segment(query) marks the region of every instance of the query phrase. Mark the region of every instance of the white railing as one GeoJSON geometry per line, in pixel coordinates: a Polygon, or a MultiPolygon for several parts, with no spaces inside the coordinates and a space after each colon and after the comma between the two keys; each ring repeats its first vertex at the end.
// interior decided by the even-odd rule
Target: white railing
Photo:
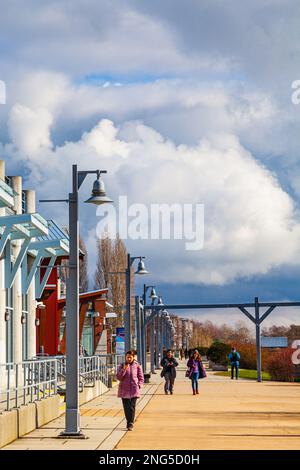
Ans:
{"type": "Polygon", "coordinates": [[[46,360],[34,360],[21,362],[16,364],[12,363],[0,364],[0,411],[8,411],[21,405],[42,399],[57,393],[57,361],[54,359],[48,359],[46,360]]]}
{"type": "MultiPolygon", "coordinates": [[[[0,364],[0,412],[4,411],[8,411],[21,405],[33,402],[64,391],[66,376],[66,356],[57,356],[44,358],[38,357],[31,360],[18,363],[17,364],[11,363],[0,364]]],[[[100,380],[107,386],[109,386],[109,373],[111,370],[111,363],[115,371],[122,355],[113,358],[102,356],[79,356],[79,378],[81,390],[87,386],[94,386],[96,381],[100,380]]]]}
{"type": "MultiPolygon", "coordinates": [[[[96,380],[101,380],[108,387],[108,377],[109,369],[103,361],[101,361],[99,356],[79,356],[79,372],[80,382],[81,388],[89,384],[94,384],[96,380]]],[[[66,356],[57,356],[58,368],[57,367],[58,375],[58,382],[60,383],[65,381],[66,375],[66,356]]]]}
{"type": "Polygon", "coordinates": [[[124,355],[112,354],[106,354],[100,355],[102,354],[98,355],[98,356],[101,362],[102,363],[106,366],[110,374],[116,373],[118,365],[124,362],[124,355]]]}

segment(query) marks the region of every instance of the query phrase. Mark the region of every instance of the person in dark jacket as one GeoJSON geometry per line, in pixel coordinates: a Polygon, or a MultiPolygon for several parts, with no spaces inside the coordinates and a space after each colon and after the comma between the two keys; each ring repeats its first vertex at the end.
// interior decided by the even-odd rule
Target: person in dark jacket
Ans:
{"type": "Polygon", "coordinates": [[[202,359],[197,349],[196,348],[187,363],[188,371],[188,375],[191,380],[192,384],[193,395],[199,394],[198,387],[198,382],[199,378],[203,378],[206,377],[206,373],[202,362],[202,359]]]}
{"type": "Polygon", "coordinates": [[[233,381],[234,377],[234,372],[235,370],[236,380],[238,380],[239,365],[240,355],[237,351],[235,347],[233,347],[228,357],[230,361],[231,365],[231,378],[233,381]]]}
{"type": "Polygon", "coordinates": [[[176,368],[178,365],[178,363],[173,354],[172,350],[168,350],[165,357],[161,361],[161,367],[163,367],[163,369],[161,373],[161,376],[165,378],[165,387],[164,385],[165,394],[168,394],[169,391],[172,396],[173,392],[174,384],[176,376],[176,368]]]}

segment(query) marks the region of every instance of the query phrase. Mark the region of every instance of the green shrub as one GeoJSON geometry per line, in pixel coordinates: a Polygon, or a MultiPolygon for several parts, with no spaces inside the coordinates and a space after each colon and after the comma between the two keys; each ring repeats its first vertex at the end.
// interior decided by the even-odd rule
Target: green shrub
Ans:
{"type": "Polygon", "coordinates": [[[231,346],[228,344],[217,341],[214,341],[210,347],[207,351],[207,356],[209,360],[217,364],[222,365],[228,365],[228,354],[229,354],[231,350],[231,346]]]}

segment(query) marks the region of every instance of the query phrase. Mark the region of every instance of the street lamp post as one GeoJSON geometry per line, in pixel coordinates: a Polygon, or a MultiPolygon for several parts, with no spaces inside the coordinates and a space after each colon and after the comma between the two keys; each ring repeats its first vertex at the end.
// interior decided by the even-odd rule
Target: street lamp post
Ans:
{"type": "MultiPolygon", "coordinates": [[[[155,347],[155,331],[154,327],[155,323],[155,317],[150,322],[150,367],[151,373],[155,373],[155,359],[154,355],[155,347]]],[[[143,297],[143,305],[146,306],[146,296],[147,292],[151,287],[150,299],[151,297],[152,304],[154,304],[155,300],[158,298],[155,291],[155,286],[152,285],[148,286],[144,284],[143,297]]],[[[143,367],[146,367],[147,363],[146,359],[147,357],[147,326],[142,330],[143,342],[143,367]]],[[[144,316],[146,313],[144,309],[144,316]]],[[[156,333],[157,335],[157,330],[156,333]]]]}
{"type": "Polygon", "coordinates": [[[106,173],[106,171],[77,171],[77,165],[73,165],[73,180],[72,191],[69,195],[69,241],[70,245],[69,260],[69,277],[67,281],[66,296],[66,423],[63,435],[68,436],[81,436],[80,424],[79,403],[79,348],[80,344],[79,339],[79,231],[78,208],[78,192],[84,180],[89,173],[97,174],[97,179],[94,183],[91,197],[85,202],[99,205],[113,201],[106,196],[103,182],[99,180],[101,173],[106,173]]]}
{"type": "Polygon", "coordinates": [[[69,193],[69,199],[51,200],[40,200],[40,202],[67,202],[69,205],[69,262],[68,266],[69,272],[66,289],[66,412],[65,431],[60,434],[64,437],[84,437],[80,429],[79,398],[79,291],[79,231],[78,208],[78,192],[83,182],[88,174],[96,174],[97,178],[94,182],[91,197],[85,202],[99,205],[113,201],[106,196],[104,184],[100,178],[101,174],[108,172],[101,170],[77,171],[77,165],[72,165],[72,193],[69,193]]]}
{"type": "Polygon", "coordinates": [[[149,273],[145,268],[143,260],[146,257],[142,256],[138,256],[132,257],[129,253],[127,256],[127,266],[125,274],[126,274],[126,313],[124,325],[125,329],[125,351],[130,350],[131,346],[131,267],[136,259],[139,259],[138,267],[135,273],[141,275],[149,273]]]}
{"type": "MultiPolygon", "coordinates": [[[[155,323],[157,334],[156,333],[155,344],[155,351],[156,349],[155,359],[156,369],[160,369],[160,364],[159,357],[162,359],[163,337],[163,322],[162,315],[160,311],[158,311],[156,316],[155,319],[155,323]]],[[[157,305],[161,305],[163,309],[163,306],[162,297],[160,296],[159,295],[157,305]]]]}

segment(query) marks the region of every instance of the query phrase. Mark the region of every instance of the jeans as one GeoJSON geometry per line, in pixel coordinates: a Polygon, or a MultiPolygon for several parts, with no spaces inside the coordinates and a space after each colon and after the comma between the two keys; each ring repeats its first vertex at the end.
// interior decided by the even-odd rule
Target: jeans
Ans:
{"type": "Polygon", "coordinates": [[[198,384],[199,376],[199,372],[193,372],[191,376],[192,386],[193,391],[198,391],[198,384]]]}
{"type": "Polygon", "coordinates": [[[165,384],[164,388],[165,392],[169,392],[168,391],[172,392],[173,390],[173,389],[175,378],[171,376],[171,373],[167,372],[166,372],[164,376],[165,380],[165,384]]]}
{"type": "Polygon", "coordinates": [[[237,363],[233,363],[231,366],[231,379],[234,379],[234,369],[235,371],[236,379],[238,379],[238,377],[239,365],[237,363]]]}
{"type": "Polygon", "coordinates": [[[123,407],[125,415],[127,422],[127,428],[129,425],[133,425],[135,417],[135,412],[137,397],[134,397],[130,399],[122,398],[123,407]]]}

